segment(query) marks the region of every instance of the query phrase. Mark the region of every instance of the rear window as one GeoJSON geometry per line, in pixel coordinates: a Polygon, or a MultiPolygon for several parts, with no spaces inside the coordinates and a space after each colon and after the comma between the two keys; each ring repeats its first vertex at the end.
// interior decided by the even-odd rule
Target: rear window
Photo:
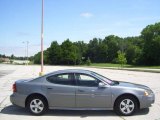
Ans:
{"type": "Polygon", "coordinates": [[[62,74],[58,74],[47,77],[47,81],[55,84],[68,85],[74,85],[75,83],[73,78],[73,74],[71,73],[64,73],[62,74]]]}

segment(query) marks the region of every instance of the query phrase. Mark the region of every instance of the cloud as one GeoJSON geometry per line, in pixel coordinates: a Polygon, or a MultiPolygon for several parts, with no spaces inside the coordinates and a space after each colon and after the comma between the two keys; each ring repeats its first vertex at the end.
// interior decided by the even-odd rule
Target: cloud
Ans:
{"type": "Polygon", "coordinates": [[[88,18],[93,17],[93,14],[88,12],[84,12],[86,13],[81,13],[80,16],[83,17],[88,18]]]}

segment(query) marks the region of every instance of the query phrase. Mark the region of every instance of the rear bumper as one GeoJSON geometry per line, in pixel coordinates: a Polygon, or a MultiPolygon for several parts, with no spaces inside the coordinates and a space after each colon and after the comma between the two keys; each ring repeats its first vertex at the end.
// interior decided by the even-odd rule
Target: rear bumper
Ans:
{"type": "Polygon", "coordinates": [[[140,108],[146,108],[151,107],[151,106],[155,101],[155,96],[153,92],[152,94],[151,94],[148,96],[143,96],[142,99],[140,108]]]}
{"type": "Polygon", "coordinates": [[[26,95],[22,95],[17,93],[12,93],[14,94],[10,95],[10,100],[12,104],[22,107],[25,107],[25,100],[27,96],[26,95]]]}

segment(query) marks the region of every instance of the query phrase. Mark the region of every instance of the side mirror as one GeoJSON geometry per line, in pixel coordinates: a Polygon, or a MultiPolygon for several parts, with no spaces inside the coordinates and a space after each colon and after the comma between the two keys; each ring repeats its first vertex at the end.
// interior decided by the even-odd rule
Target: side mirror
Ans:
{"type": "Polygon", "coordinates": [[[104,84],[106,83],[100,82],[98,86],[98,87],[103,88],[107,85],[104,84]]]}

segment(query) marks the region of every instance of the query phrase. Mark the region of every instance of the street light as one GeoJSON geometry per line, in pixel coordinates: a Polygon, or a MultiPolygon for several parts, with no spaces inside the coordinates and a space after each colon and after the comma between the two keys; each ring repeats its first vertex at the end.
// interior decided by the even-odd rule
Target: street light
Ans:
{"type": "Polygon", "coordinates": [[[25,41],[21,42],[24,44],[24,60],[25,62],[26,52],[26,48],[25,41]]]}
{"type": "Polygon", "coordinates": [[[43,74],[43,18],[44,10],[43,12],[44,6],[44,0],[42,0],[42,16],[41,20],[42,18],[41,29],[41,72],[39,74],[41,77],[43,74]]]}
{"type": "Polygon", "coordinates": [[[26,52],[27,56],[26,60],[27,60],[26,64],[28,65],[28,47],[29,41],[26,41],[27,47],[27,52],[26,50],[27,54],[26,52]]]}
{"type": "Polygon", "coordinates": [[[26,65],[28,65],[28,47],[29,41],[22,41],[24,42],[21,42],[25,44],[26,42],[25,49],[25,54],[24,59],[26,56],[26,65]]]}

